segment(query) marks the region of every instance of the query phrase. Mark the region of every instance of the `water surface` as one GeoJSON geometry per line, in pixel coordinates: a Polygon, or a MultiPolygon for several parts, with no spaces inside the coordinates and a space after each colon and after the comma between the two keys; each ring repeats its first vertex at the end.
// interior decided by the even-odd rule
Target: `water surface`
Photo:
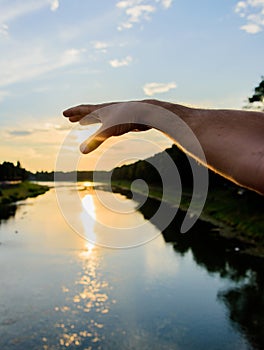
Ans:
{"type": "MultiPolygon", "coordinates": [[[[64,219],[56,201],[54,188],[44,195],[21,202],[10,208],[10,217],[6,208],[0,227],[0,350],[50,349],[188,349],[256,349],[262,349],[264,345],[264,319],[263,276],[261,267],[251,265],[245,260],[234,254],[220,242],[209,242],[205,231],[213,228],[198,224],[192,236],[177,237],[177,222],[173,222],[163,236],[157,225],[146,219],[154,204],[134,213],[130,219],[132,224],[146,222],[147,229],[157,237],[145,245],[128,249],[116,249],[104,248],[90,243],[74,232],[64,219]]],[[[94,211],[98,216],[102,209],[91,191],[82,191],[81,196],[94,204],[94,211]]],[[[69,184],[59,189],[70,204],[72,188],[69,184]]],[[[77,220],[81,220],[84,208],[80,207],[71,208],[77,220]]],[[[96,226],[86,227],[96,238],[96,226]]]]}

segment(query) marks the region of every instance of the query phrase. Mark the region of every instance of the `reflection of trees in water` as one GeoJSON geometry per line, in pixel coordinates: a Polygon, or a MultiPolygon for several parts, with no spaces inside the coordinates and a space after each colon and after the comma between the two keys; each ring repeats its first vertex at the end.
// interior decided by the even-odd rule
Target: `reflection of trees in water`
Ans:
{"type": "Polygon", "coordinates": [[[231,288],[218,294],[219,300],[223,301],[228,308],[229,312],[229,316],[232,322],[237,328],[241,332],[245,335],[254,348],[259,350],[264,349],[264,309],[263,274],[254,272],[248,282],[243,285],[236,288],[231,288]]]}
{"type": "Polygon", "coordinates": [[[0,205],[0,223],[1,225],[2,221],[9,219],[10,217],[14,217],[17,209],[17,205],[13,204],[9,205],[0,205]]]}
{"type": "MultiPolygon", "coordinates": [[[[10,218],[15,216],[17,208],[17,205],[15,204],[9,204],[7,205],[0,205],[0,225],[6,221],[10,218]]],[[[0,239],[0,246],[2,244],[0,239]]],[[[2,237],[0,237],[1,240],[2,237]]]]}
{"type": "MultiPolygon", "coordinates": [[[[237,253],[245,248],[236,239],[228,240],[219,236],[218,229],[208,222],[198,221],[192,229],[188,233],[182,234],[180,232],[181,223],[186,213],[178,211],[172,223],[162,232],[164,240],[173,245],[176,252],[184,256],[190,250],[197,264],[203,267],[210,273],[218,273],[220,277],[228,279],[236,285],[225,291],[219,292],[218,299],[225,304],[229,312],[229,316],[233,326],[246,337],[254,349],[264,349],[264,288],[263,261],[237,253]]],[[[140,209],[145,218],[149,220],[159,228],[159,223],[151,220],[153,215],[159,207],[159,202],[154,200],[148,200],[140,209]]],[[[168,204],[168,210],[175,210],[175,208],[171,208],[168,204]]]]}

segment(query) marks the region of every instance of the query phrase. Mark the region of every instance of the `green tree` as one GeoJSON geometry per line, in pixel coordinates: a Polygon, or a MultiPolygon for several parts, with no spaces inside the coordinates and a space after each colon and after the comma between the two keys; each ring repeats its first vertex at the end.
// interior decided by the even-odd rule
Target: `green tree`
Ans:
{"type": "Polygon", "coordinates": [[[263,77],[262,75],[260,84],[254,89],[254,93],[250,98],[249,96],[248,101],[250,105],[249,107],[252,107],[252,105],[258,103],[258,107],[264,110],[264,75],[263,77]]]}
{"type": "Polygon", "coordinates": [[[22,180],[22,181],[27,179],[29,175],[29,172],[25,169],[21,167],[21,164],[18,160],[17,165],[15,165],[10,162],[4,162],[1,164],[0,165],[0,181],[7,181],[18,180],[22,180]]]}

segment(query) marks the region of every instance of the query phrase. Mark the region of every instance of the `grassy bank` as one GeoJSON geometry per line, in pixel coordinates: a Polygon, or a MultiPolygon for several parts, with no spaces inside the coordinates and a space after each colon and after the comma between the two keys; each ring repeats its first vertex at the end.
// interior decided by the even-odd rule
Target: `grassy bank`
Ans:
{"type": "Polygon", "coordinates": [[[29,197],[35,197],[39,195],[44,193],[49,190],[48,186],[39,185],[34,183],[28,182],[25,182],[27,181],[12,185],[2,185],[0,188],[0,204],[7,204],[21,200],[23,200],[29,197]]]}
{"type": "MultiPolygon", "coordinates": [[[[200,217],[202,220],[210,222],[219,227],[219,234],[227,239],[236,239],[249,247],[243,252],[260,257],[264,257],[264,197],[256,194],[250,191],[242,191],[235,188],[217,188],[212,191],[209,191],[204,208],[200,217]]],[[[191,197],[191,192],[187,190],[183,192],[180,208],[185,211],[188,209],[191,197]]],[[[149,186],[149,197],[157,199],[162,198],[162,189],[158,187],[149,186]]],[[[111,184],[116,188],[130,189],[130,183],[127,181],[116,181],[111,184]]],[[[175,206],[174,198],[169,196],[162,199],[175,206]]],[[[143,194],[143,187],[137,186],[133,186],[133,190],[143,194]]]]}

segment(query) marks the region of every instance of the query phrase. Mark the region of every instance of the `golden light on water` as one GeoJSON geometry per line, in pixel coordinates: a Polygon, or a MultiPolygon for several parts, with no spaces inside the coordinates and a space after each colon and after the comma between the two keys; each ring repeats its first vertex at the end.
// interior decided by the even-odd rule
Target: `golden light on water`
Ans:
{"type": "Polygon", "coordinates": [[[93,199],[93,197],[90,193],[89,195],[87,195],[82,198],[82,202],[83,210],[87,213],[94,219],[96,219],[95,207],[93,199]]]}
{"type": "Polygon", "coordinates": [[[93,183],[89,181],[87,181],[83,183],[83,186],[86,188],[84,189],[91,188],[93,187],[93,183]]]}
{"type": "MultiPolygon", "coordinates": [[[[81,254],[81,258],[86,258],[90,256],[93,251],[95,246],[94,242],[96,241],[96,236],[94,232],[94,227],[96,218],[95,207],[92,194],[86,194],[82,199],[82,205],[83,209],[81,214],[81,218],[82,222],[85,232],[86,238],[90,237],[90,240],[85,243],[85,249],[81,254]]],[[[84,185],[86,187],[91,187],[91,183],[89,182],[85,182],[84,185]]]]}
{"type": "Polygon", "coordinates": [[[83,259],[86,259],[91,256],[91,255],[94,250],[95,244],[91,243],[92,242],[87,242],[86,244],[85,242],[85,247],[83,251],[80,253],[80,257],[83,259]]]}
{"type": "MultiPolygon", "coordinates": [[[[85,342],[91,344],[100,343],[104,338],[104,325],[105,327],[104,317],[110,312],[112,303],[114,304],[115,300],[110,299],[108,294],[109,288],[109,283],[100,276],[100,266],[102,257],[99,251],[95,249],[95,227],[96,209],[94,201],[94,195],[88,190],[80,191],[81,203],[82,204],[80,216],[85,233],[89,241],[84,241],[84,249],[79,253],[78,257],[81,263],[81,269],[74,284],[67,286],[63,286],[62,291],[65,296],[65,305],[56,306],[55,311],[58,312],[58,318],[61,314],[61,322],[58,322],[55,326],[59,332],[59,346],[66,348],[79,346],[85,342]],[[83,315],[82,319],[86,322],[80,323],[75,316],[81,313],[83,315]],[[98,313],[100,315],[97,323],[96,321],[98,313]],[[67,306],[70,301],[71,307],[67,306]]],[[[86,187],[91,187],[91,183],[88,182],[81,184],[86,187]]],[[[94,347],[90,345],[86,349],[91,349],[94,347]]]]}

